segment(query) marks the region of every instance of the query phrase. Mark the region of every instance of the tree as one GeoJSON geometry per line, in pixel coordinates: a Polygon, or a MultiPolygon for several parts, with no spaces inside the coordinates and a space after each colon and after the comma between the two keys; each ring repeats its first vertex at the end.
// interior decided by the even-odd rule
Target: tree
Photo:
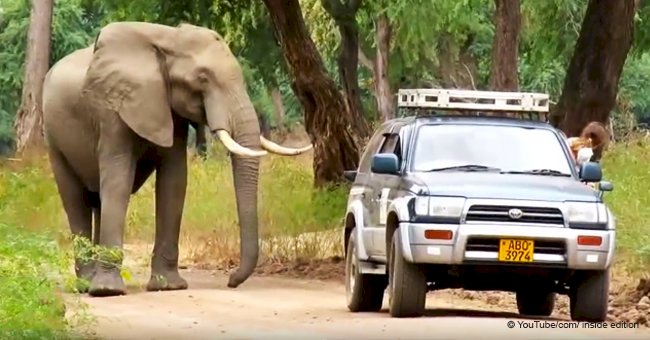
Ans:
{"type": "Polygon", "coordinates": [[[22,152],[29,148],[40,146],[43,142],[42,127],[42,85],[46,74],[49,68],[52,22],[53,0],[32,0],[26,57],[21,105],[17,113],[14,127],[16,132],[16,148],[18,152],[22,152]]]}
{"type": "Polygon", "coordinates": [[[395,115],[393,108],[394,105],[393,96],[390,86],[389,77],[389,57],[390,45],[393,29],[391,24],[386,14],[381,12],[376,18],[376,27],[375,31],[376,41],[376,53],[373,70],[375,82],[375,89],[378,109],[383,120],[393,119],[395,115]]]}
{"type": "MultiPolygon", "coordinates": [[[[0,0],[0,64],[0,157],[15,153],[16,115],[21,105],[25,68],[30,23],[31,1],[21,0],[0,0]]],[[[94,33],[100,26],[95,17],[88,13],[97,13],[98,9],[92,8],[92,3],[98,3],[102,0],[57,0],[54,4],[52,17],[51,40],[51,50],[49,54],[49,65],[78,48],[84,47],[93,41],[94,33]],[[83,7],[79,3],[86,3],[83,7]]]]}
{"type": "Polygon", "coordinates": [[[305,126],[314,146],[314,185],[319,187],[344,181],[343,171],[358,168],[359,150],[357,143],[357,133],[353,129],[356,125],[347,111],[344,99],[333,81],[327,74],[324,64],[306,27],[298,0],[263,0],[269,12],[276,37],[281,47],[292,78],[292,89],[299,100],[304,111],[305,126]]]}
{"type": "Polygon", "coordinates": [[[519,35],[521,24],[520,0],[495,0],[496,6],[494,17],[495,27],[495,31],[492,49],[492,63],[490,81],[490,86],[492,90],[501,91],[516,91],[519,89],[518,70],[518,61],[519,35]]]}
{"type": "Polygon", "coordinates": [[[489,5],[495,0],[453,0],[419,1],[415,4],[410,0],[375,0],[363,2],[358,17],[361,39],[360,63],[372,73],[372,81],[369,85],[374,95],[381,119],[389,119],[395,116],[395,90],[404,87],[448,87],[471,88],[481,87],[479,75],[484,60],[488,60],[493,28],[489,15],[489,5]]]}
{"type": "Polygon", "coordinates": [[[391,42],[394,32],[393,25],[384,11],[373,17],[374,29],[374,33],[375,57],[371,59],[360,48],[359,52],[359,62],[373,72],[373,89],[380,120],[384,121],[395,118],[393,94],[391,90],[390,73],[389,63],[391,48],[391,42]]]}
{"type": "Polygon", "coordinates": [[[362,0],[325,0],[321,0],[323,7],[330,15],[334,20],[338,26],[341,38],[341,45],[339,49],[338,66],[340,80],[346,93],[347,105],[349,112],[353,119],[357,124],[356,128],[361,138],[365,138],[369,136],[371,131],[364,114],[360,94],[360,90],[358,82],[359,42],[359,32],[356,19],[356,15],[362,0]]]}
{"type": "Polygon", "coordinates": [[[610,113],[615,106],[620,76],[633,40],[634,27],[633,22],[635,11],[635,0],[622,0],[612,1],[590,0],[585,15],[575,49],[568,68],[561,96],[555,109],[551,116],[551,122],[565,132],[569,137],[579,135],[583,127],[590,121],[597,121],[607,125],[610,113]]]}

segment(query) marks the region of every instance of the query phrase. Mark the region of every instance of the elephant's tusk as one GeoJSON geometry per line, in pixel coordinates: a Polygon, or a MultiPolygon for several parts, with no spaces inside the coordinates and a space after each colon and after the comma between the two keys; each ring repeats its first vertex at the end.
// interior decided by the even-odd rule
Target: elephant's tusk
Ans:
{"type": "Polygon", "coordinates": [[[259,157],[267,155],[267,152],[263,150],[258,151],[247,148],[237,143],[230,135],[227,131],[223,130],[219,130],[215,132],[217,136],[228,150],[233,153],[241,156],[252,157],[259,157]]]}
{"type": "Polygon", "coordinates": [[[279,145],[269,140],[262,136],[260,136],[261,146],[266,150],[276,154],[288,156],[297,155],[301,154],[313,148],[312,144],[301,148],[290,148],[279,145]]]}

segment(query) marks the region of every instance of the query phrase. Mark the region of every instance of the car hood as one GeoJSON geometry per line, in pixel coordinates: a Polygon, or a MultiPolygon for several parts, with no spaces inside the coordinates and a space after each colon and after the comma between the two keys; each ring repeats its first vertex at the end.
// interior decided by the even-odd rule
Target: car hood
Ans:
{"type": "Polygon", "coordinates": [[[584,201],[595,202],[600,201],[598,192],[573,178],[567,177],[513,174],[503,174],[487,172],[436,172],[434,173],[423,173],[411,174],[406,177],[406,184],[409,190],[421,194],[448,196],[462,196],[468,198],[480,198],[560,201],[584,201]]]}

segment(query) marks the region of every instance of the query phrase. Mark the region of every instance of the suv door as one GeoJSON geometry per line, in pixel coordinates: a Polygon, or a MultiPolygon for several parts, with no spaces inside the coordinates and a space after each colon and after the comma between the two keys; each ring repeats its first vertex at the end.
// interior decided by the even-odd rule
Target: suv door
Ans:
{"type": "Polygon", "coordinates": [[[363,242],[369,255],[373,254],[373,239],[371,231],[373,225],[371,221],[372,215],[370,211],[372,204],[372,185],[370,182],[372,172],[370,171],[372,158],[378,151],[384,139],[384,134],[391,125],[385,124],[379,128],[371,138],[365,148],[364,152],[361,157],[354,185],[356,191],[361,192],[360,196],[360,200],[363,206],[363,214],[362,218],[363,222],[362,234],[363,242]]]}
{"type": "MultiPolygon", "coordinates": [[[[371,199],[370,210],[372,228],[368,228],[373,240],[373,256],[386,257],[385,236],[388,208],[390,204],[401,179],[400,176],[394,175],[371,173],[369,182],[371,199]]],[[[397,156],[401,169],[403,164],[402,159],[402,141],[399,128],[395,128],[390,132],[384,134],[384,138],[378,153],[393,153],[397,156]]]]}

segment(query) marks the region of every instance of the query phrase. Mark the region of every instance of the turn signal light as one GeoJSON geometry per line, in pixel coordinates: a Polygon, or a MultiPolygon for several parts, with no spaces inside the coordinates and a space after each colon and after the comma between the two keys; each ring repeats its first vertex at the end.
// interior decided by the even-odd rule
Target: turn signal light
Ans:
{"type": "Polygon", "coordinates": [[[425,230],[424,235],[426,239],[450,240],[451,240],[453,236],[453,232],[448,230],[425,230]]]}
{"type": "Polygon", "coordinates": [[[587,236],[582,235],[578,236],[577,241],[578,245],[591,246],[600,246],[602,243],[602,238],[599,236],[587,236]]]}

